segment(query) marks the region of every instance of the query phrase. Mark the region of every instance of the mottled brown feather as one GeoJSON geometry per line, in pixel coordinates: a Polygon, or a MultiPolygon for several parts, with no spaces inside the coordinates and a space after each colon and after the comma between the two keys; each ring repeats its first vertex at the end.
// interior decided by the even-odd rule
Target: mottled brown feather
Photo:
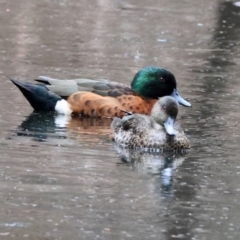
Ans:
{"type": "Polygon", "coordinates": [[[78,113],[85,116],[94,117],[112,117],[116,116],[121,118],[127,114],[121,110],[134,113],[150,114],[150,112],[154,104],[158,100],[152,99],[145,100],[139,96],[129,95],[122,95],[115,98],[107,96],[101,96],[97,94],[89,92],[76,92],[70,96],[67,100],[70,105],[71,109],[74,113],[78,113]]]}

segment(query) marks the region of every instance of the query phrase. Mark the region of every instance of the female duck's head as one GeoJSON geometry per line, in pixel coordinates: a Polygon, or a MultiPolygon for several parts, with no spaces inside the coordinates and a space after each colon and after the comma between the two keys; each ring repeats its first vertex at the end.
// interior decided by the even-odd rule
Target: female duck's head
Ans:
{"type": "Polygon", "coordinates": [[[142,96],[146,98],[152,98],[156,99],[160,97],[167,96],[171,96],[175,98],[179,103],[180,104],[184,106],[189,107],[191,106],[191,104],[180,96],[177,91],[177,87],[176,80],[173,74],[165,69],[160,68],[151,66],[143,68],[135,75],[135,76],[131,84],[131,88],[136,92],[142,96]]]}
{"type": "Polygon", "coordinates": [[[173,97],[169,96],[165,96],[165,97],[160,98],[155,104],[152,109],[151,114],[151,115],[157,123],[163,126],[168,134],[171,135],[175,135],[176,133],[174,128],[174,124],[176,120],[178,112],[178,103],[173,97]]]}

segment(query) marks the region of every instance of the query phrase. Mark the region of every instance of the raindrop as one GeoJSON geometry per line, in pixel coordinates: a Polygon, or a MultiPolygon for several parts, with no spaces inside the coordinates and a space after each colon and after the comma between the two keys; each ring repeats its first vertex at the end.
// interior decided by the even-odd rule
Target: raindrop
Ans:
{"type": "Polygon", "coordinates": [[[157,42],[167,42],[167,40],[165,39],[157,39],[157,42]]]}
{"type": "Polygon", "coordinates": [[[240,1],[233,3],[235,6],[240,7],[240,1]]]}

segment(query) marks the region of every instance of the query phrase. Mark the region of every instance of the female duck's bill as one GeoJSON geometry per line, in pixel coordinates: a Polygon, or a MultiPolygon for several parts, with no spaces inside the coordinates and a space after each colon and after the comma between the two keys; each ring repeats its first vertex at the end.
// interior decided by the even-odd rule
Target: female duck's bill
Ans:
{"type": "Polygon", "coordinates": [[[169,135],[174,136],[176,135],[176,132],[174,128],[175,119],[171,118],[173,117],[168,117],[166,121],[163,123],[165,124],[163,124],[166,131],[169,135]]]}

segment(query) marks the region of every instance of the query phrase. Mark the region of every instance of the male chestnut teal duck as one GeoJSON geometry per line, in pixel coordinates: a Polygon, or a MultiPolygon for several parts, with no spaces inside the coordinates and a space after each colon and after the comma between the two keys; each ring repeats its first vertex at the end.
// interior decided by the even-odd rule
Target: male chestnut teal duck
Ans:
{"type": "Polygon", "coordinates": [[[62,114],[70,114],[74,113],[92,117],[122,117],[125,115],[124,111],[135,113],[150,114],[152,107],[159,97],[169,95],[173,97],[181,104],[187,107],[192,106],[189,102],[185,100],[178,94],[176,80],[172,73],[162,68],[149,66],[142,69],[136,74],[131,83],[131,87],[120,83],[104,80],[76,79],[74,80],[60,80],[47,77],[39,77],[36,81],[40,82],[36,84],[10,79],[21,91],[34,109],[38,111],[56,111],[62,114]]]}
{"type": "Polygon", "coordinates": [[[166,150],[186,150],[190,148],[190,145],[188,140],[180,126],[176,122],[178,111],[178,103],[172,96],[166,96],[159,99],[154,105],[149,116],[141,114],[134,114],[122,117],[122,119],[118,118],[114,118],[112,122],[111,127],[113,131],[113,140],[117,143],[115,144],[126,146],[132,148],[140,147],[141,148],[159,149],[166,150]]]}

